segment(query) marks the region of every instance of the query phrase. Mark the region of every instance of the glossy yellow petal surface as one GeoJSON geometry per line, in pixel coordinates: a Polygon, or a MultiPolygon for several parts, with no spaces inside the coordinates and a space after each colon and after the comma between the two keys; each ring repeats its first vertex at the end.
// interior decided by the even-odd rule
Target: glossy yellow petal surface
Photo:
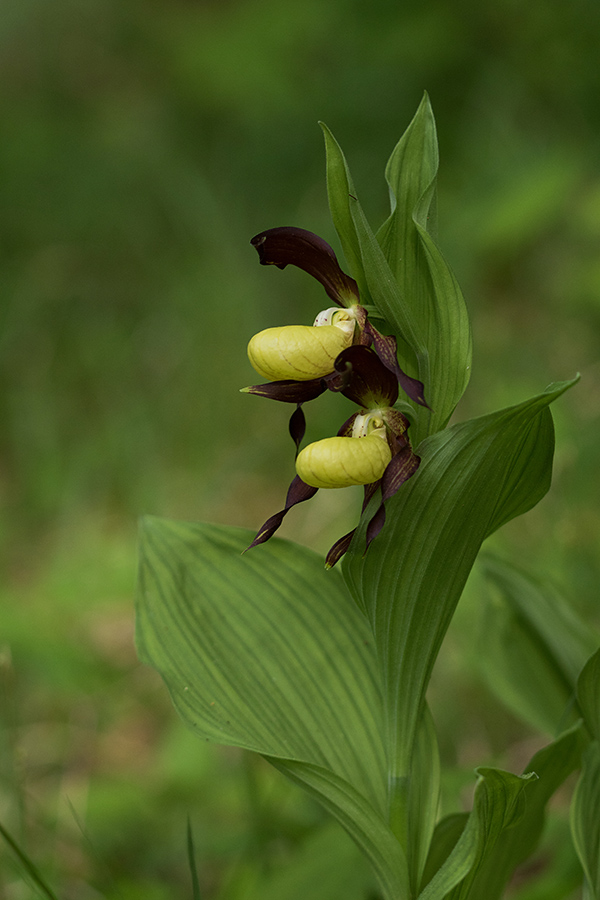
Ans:
{"type": "Polygon", "coordinates": [[[337,488],[358,485],[370,484],[381,478],[392,456],[387,441],[379,435],[372,435],[361,438],[343,437],[332,437],[310,444],[299,453],[296,462],[296,472],[305,483],[318,488],[337,488]]]}
{"type": "Polygon", "coordinates": [[[269,328],[253,336],[248,346],[248,356],[252,366],[258,373],[270,381],[289,380],[309,380],[323,376],[333,371],[335,360],[339,353],[351,344],[352,336],[334,325],[314,326],[296,325],[269,328]]]}

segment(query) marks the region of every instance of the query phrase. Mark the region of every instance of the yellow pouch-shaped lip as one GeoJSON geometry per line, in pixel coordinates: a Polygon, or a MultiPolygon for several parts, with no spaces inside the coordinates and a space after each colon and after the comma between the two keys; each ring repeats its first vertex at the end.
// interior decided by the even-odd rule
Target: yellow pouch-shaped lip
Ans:
{"type": "Polygon", "coordinates": [[[363,437],[333,437],[324,439],[309,445],[301,451],[296,460],[296,471],[300,478],[308,485],[319,488],[338,488],[359,485],[370,484],[380,479],[391,459],[391,452],[385,437],[374,434],[363,437]]]}
{"type": "Polygon", "coordinates": [[[352,335],[333,325],[311,326],[296,325],[269,328],[258,333],[250,341],[248,347],[248,356],[251,364],[258,373],[270,381],[289,380],[305,381],[324,376],[333,371],[335,360],[339,353],[352,343],[352,335]]]}

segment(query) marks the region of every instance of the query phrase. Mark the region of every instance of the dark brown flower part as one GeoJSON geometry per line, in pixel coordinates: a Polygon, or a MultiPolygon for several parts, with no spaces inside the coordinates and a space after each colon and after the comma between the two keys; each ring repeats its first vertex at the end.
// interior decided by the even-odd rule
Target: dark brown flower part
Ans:
{"type": "Polygon", "coordinates": [[[332,248],[327,242],[310,231],[292,226],[284,226],[266,230],[251,239],[251,244],[257,249],[261,265],[274,265],[282,269],[291,264],[307,272],[320,282],[331,300],[341,306],[351,306],[359,302],[359,293],[356,281],[342,271],[332,248]]]}
{"type": "MultiPolygon", "coordinates": [[[[358,526],[336,541],[327,554],[325,567],[328,569],[332,568],[345,554],[349,548],[358,526]]],[[[364,486],[364,496],[361,513],[361,516],[373,496],[380,485],[380,481],[364,486]]]]}
{"type": "Polygon", "coordinates": [[[395,376],[398,382],[407,396],[419,405],[429,408],[424,396],[424,386],[422,382],[408,375],[400,368],[397,358],[397,342],[395,337],[382,335],[368,320],[364,327],[364,334],[369,336],[378,355],[383,363],[395,376]]]}
{"type": "Polygon", "coordinates": [[[337,436],[351,436],[353,429],[354,423],[357,417],[360,413],[355,411],[344,423],[337,432],[337,436]]]}
{"type": "Polygon", "coordinates": [[[265,383],[244,388],[240,391],[284,402],[297,404],[307,402],[319,396],[327,390],[326,381],[322,378],[318,378],[307,381],[284,380],[265,383]]]}
{"type": "Polygon", "coordinates": [[[338,356],[335,361],[335,370],[341,375],[342,383],[339,389],[345,396],[362,407],[370,409],[393,406],[398,397],[398,383],[396,377],[382,362],[376,353],[366,346],[356,345],[345,349],[338,356]]]}
{"type": "Polygon", "coordinates": [[[316,493],[318,489],[308,485],[297,476],[291,482],[287,495],[284,509],[269,518],[259,530],[255,538],[246,550],[250,549],[269,540],[281,525],[285,516],[292,507],[313,497],[316,493]]]}
{"type": "Polygon", "coordinates": [[[382,493],[380,505],[367,526],[365,553],[373,540],[381,531],[385,523],[386,515],[385,502],[391,498],[406,481],[414,475],[420,464],[421,459],[413,451],[410,443],[406,440],[405,446],[393,456],[385,471],[381,480],[381,489],[382,493]]]}
{"type": "Polygon", "coordinates": [[[304,437],[306,429],[306,419],[301,404],[298,404],[296,409],[292,415],[289,422],[289,432],[296,447],[296,457],[298,456],[300,445],[304,437]]]}

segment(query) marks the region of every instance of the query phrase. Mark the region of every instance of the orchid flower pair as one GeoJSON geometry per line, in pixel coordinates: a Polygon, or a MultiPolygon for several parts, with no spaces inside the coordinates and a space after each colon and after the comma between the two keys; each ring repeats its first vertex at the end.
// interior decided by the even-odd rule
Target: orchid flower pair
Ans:
{"type": "MultiPolygon", "coordinates": [[[[380,487],[381,501],[366,529],[366,548],[379,533],[385,522],[385,503],[417,470],[420,460],[411,447],[407,434],[410,421],[395,407],[400,385],[409,398],[426,407],[422,383],[403,372],[398,363],[395,337],[382,335],[368,319],[367,311],[361,303],[357,283],[342,271],[333,250],[323,239],[308,231],[294,227],[278,227],[258,234],[250,241],[257,250],[261,264],[284,268],[289,264],[299,267],[317,279],[336,306],[320,312],[312,326],[297,325],[269,328],[252,337],[248,347],[248,355],[253,368],[270,382],[245,388],[245,392],[297,405],[290,421],[290,433],[296,445],[296,476],[289,487],[284,508],[267,520],[248,549],[269,540],[293,506],[312,497],[320,487],[330,489],[358,485],[364,485],[363,512],[380,487]],[[327,390],[341,393],[360,407],[340,428],[336,436],[317,441],[298,451],[306,430],[303,404],[323,394],[327,390]]],[[[356,528],[334,543],[326,556],[326,567],[331,568],[348,550],[356,528]]]]}

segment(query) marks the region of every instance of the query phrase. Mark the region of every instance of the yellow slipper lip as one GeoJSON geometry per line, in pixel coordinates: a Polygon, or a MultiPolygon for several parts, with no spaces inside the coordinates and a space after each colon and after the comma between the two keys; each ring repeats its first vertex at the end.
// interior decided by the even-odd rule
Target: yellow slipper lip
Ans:
{"type": "Polygon", "coordinates": [[[334,370],[335,359],[352,341],[352,335],[334,325],[313,326],[293,325],[265,329],[254,336],[248,344],[248,356],[251,364],[258,373],[270,381],[289,380],[306,381],[329,374],[334,370]]]}
{"type": "Polygon", "coordinates": [[[313,443],[304,448],[299,454],[296,461],[296,471],[302,481],[313,487],[330,489],[359,485],[372,484],[381,478],[391,459],[391,452],[386,439],[377,433],[363,437],[331,437],[313,443]]]}

